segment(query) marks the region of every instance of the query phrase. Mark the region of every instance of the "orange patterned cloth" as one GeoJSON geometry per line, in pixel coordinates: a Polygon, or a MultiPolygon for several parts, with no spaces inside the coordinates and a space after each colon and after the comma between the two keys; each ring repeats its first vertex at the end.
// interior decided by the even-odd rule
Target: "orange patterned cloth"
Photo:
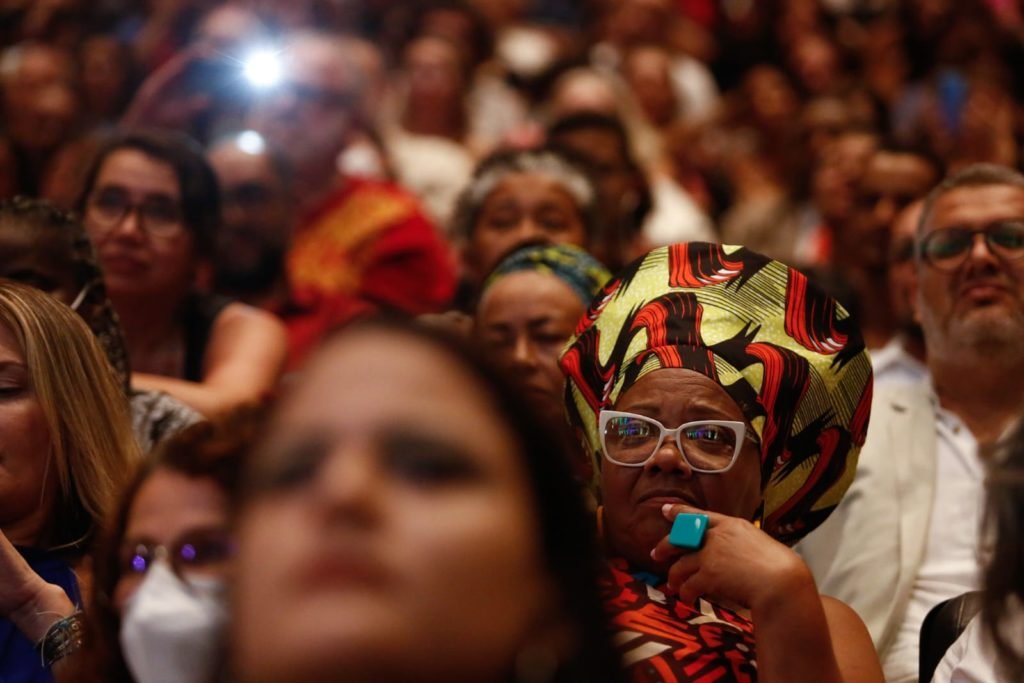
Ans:
{"type": "Polygon", "coordinates": [[[321,302],[360,301],[379,307],[415,315],[443,310],[452,298],[455,287],[455,273],[451,255],[435,228],[424,216],[414,198],[393,184],[349,177],[342,187],[309,216],[296,231],[285,263],[294,301],[301,306],[318,306],[321,302]]]}
{"type": "Polygon", "coordinates": [[[612,629],[613,638],[629,679],[635,683],[657,682],[670,683],[753,683],[757,681],[753,624],[744,616],[701,599],[695,604],[689,604],[666,592],[664,582],[645,575],[630,573],[624,560],[614,559],[609,561],[599,580],[599,588],[612,629]]]}

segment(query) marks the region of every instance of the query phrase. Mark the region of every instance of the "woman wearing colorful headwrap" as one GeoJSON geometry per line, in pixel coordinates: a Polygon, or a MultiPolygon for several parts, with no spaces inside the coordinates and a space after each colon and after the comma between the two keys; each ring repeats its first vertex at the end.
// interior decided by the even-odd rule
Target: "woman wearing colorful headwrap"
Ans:
{"type": "Polygon", "coordinates": [[[554,426],[563,427],[565,423],[562,402],[564,379],[558,364],[559,355],[572,335],[576,325],[591,300],[611,277],[611,273],[583,249],[570,245],[533,245],[516,250],[501,262],[485,281],[475,316],[476,336],[480,343],[522,389],[539,413],[550,417],[554,426]]]}
{"type": "Polygon", "coordinates": [[[602,534],[610,557],[602,588],[627,671],[637,681],[748,681],[800,683],[882,681],[881,670],[865,626],[846,605],[818,594],[809,570],[789,547],[827,517],[853,479],[857,454],[866,434],[872,384],[871,367],[861,339],[847,312],[791,268],[738,247],[691,243],[657,249],[624,270],[591,305],[560,363],[568,378],[565,396],[569,415],[587,450],[601,501],[602,534]],[[693,528],[672,528],[680,514],[693,528]]]}

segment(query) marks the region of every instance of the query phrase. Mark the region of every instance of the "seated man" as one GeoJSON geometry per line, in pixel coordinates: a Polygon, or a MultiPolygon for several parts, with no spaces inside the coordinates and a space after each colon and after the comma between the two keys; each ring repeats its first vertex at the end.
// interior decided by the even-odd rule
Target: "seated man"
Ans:
{"type": "Polygon", "coordinates": [[[979,543],[986,447],[996,442],[1017,419],[1024,403],[1024,385],[1018,380],[1024,372],[1024,209],[1024,177],[1008,168],[976,164],[943,181],[926,199],[917,235],[917,314],[925,337],[929,378],[915,385],[895,384],[876,391],[869,431],[854,484],[833,515],[797,547],[815,575],[820,591],[849,603],[866,622],[883,663],[887,681],[909,683],[918,679],[918,645],[921,622],[936,603],[980,587],[979,543]]]}
{"type": "Polygon", "coordinates": [[[320,311],[324,329],[369,306],[418,315],[440,310],[451,300],[455,285],[453,260],[444,242],[411,195],[393,184],[342,175],[338,170],[337,158],[358,128],[358,105],[362,83],[353,67],[347,43],[329,35],[309,32],[292,34],[285,43],[283,81],[255,104],[248,123],[275,148],[280,150],[291,167],[296,195],[297,221],[284,267],[296,303],[320,311]]]}

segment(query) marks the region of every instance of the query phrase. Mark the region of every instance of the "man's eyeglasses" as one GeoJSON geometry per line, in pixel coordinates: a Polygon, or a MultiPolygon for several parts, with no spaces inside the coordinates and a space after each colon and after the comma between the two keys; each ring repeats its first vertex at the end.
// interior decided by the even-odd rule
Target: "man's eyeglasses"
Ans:
{"type": "Polygon", "coordinates": [[[674,429],[669,429],[653,418],[621,411],[602,410],[599,417],[599,428],[602,447],[606,459],[613,463],[628,467],[640,467],[646,464],[662,446],[666,438],[673,438],[684,460],[694,471],[706,473],[721,473],[729,470],[735,462],[741,450],[745,438],[756,443],[756,437],[747,434],[744,422],[734,421],[704,420],[685,423],[674,429]]]}
{"type": "Polygon", "coordinates": [[[172,237],[183,229],[183,217],[180,204],[171,198],[159,196],[148,198],[138,203],[132,202],[126,192],[113,189],[104,189],[90,196],[87,205],[88,216],[105,229],[109,230],[120,224],[131,211],[137,212],[142,230],[152,236],[162,238],[172,237]]]}
{"type": "Polygon", "coordinates": [[[920,242],[918,248],[922,259],[931,266],[939,270],[952,271],[957,269],[966,261],[975,241],[976,235],[983,235],[988,248],[992,254],[1007,260],[1016,260],[1024,257],[1024,220],[1007,220],[994,223],[982,228],[967,228],[955,227],[937,230],[927,234],[920,242]]]}
{"type": "Polygon", "coordinates": [[[122,580],[141,580],[155,562],[161,559],[168,561],[176,575],[188,585],[190,578],[223,574],[235,553],[235,544],[225,529],[200,529],[188,533],[169,546],[146,543],[141,543],[125,546],[122,550],[120,558],[120,567],[122,580]]]}

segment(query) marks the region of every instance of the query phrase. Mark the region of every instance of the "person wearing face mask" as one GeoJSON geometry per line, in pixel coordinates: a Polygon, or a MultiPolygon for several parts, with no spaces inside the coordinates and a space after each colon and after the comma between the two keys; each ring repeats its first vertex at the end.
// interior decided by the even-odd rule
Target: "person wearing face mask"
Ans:
{"type": "Polygon", "coordinates": [[[165,441],[128,484],[94,556],[94,600],[90,608],[91,638],[82,657],[81,680],[98,683],[204,683],[217,679],[222,658],[222,632],[227,620],[226,583],[235,550],[229,523],[229,500],[235,487],[244,452],[251,442],[260,413],[256,408],[237,411],[215,422],[201,422],[165,441]]]}
{"type": "Polygon", "coordinates": [[[102,271],[83,225],[74,215],[60,210],[45,201],[21,197],[0,202],[0,276],[32,286],[57,298],[79,314],[93,332],[129,398],[133,428],[142,451],[147,453],[161,440],[200,420],[201,416],[182,402],[163,392],[130,387],[129,359],[119,321],[107,296],[102,271]]]}

